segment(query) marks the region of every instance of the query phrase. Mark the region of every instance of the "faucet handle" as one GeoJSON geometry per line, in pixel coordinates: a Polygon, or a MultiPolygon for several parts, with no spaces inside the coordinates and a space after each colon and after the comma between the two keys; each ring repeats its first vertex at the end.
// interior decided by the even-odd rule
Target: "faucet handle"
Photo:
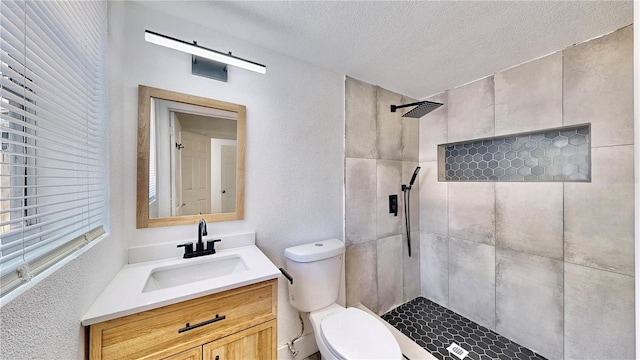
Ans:
{"type": "Polygon", "coordinates": [[[215,254],[215,243],[217,242],[221,242],[221,239],[217,239],[215,240],[208,240],[207,243],[207,248],[206,246],[207,251],[212,251],[212,254],[215,254]]]}
{"type": "Polygon", "coordinates": [[[187,243],[177,245],[178,249],[180,247],[184,247],[185,249],[184,256],[182,257],[186,258],[195,251],[193,249],[193,245],[192,241],[187,243]]]}

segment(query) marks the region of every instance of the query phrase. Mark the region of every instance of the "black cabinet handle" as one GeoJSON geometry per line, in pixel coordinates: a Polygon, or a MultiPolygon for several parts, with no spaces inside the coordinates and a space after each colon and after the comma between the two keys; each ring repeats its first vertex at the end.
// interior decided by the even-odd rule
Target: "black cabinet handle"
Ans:
{"type": "Polygon", "coordinates": [[[223,320],[227,317],[225,316],[220,316],[216,313],[216,317],[212,319],[193,325],[190,325],[188,322],[185,326],[185,327],[178,330],[178,333],[181,333],[187,331],[206,325],[219,321],[223,320]]]}

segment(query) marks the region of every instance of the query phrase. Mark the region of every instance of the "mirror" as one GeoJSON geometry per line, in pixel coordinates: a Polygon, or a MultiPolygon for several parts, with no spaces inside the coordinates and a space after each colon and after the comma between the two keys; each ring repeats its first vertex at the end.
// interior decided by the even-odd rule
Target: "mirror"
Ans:
{"type": "Polygon", "coordinates": [[[208,222],[236,220],[244,219],[244,155],[246,120],[246,106],[139,85],[138,90],[138,143],[137,198],[137,228],[168,226],[197,223],[202,217],[208,222]]]}

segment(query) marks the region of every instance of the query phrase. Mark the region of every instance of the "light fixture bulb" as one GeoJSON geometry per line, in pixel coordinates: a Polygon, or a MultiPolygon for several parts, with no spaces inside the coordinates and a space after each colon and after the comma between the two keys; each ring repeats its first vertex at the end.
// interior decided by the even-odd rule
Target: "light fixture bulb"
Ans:
{"type": "Polygon", "coordinates": [[[266,66],[228,54],[204,47],[167,36],[146,30],[145,33],[145,40],[151,43],[163,46],[204,58],[253,71],[263,74],[266,74],[266,66]]]}

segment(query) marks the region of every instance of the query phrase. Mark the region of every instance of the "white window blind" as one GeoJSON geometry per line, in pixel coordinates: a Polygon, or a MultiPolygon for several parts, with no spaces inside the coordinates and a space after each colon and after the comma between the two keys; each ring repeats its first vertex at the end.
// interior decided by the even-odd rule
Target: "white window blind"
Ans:
{"type": "Polygon", "coordinates": [[[0,199],[0,296],[4,295],[104,233],[107,209],[106,196],[106,48],[107,10],[105,1],[0,1],[0,8],[0,128],[1,134],[0,199]]]}

